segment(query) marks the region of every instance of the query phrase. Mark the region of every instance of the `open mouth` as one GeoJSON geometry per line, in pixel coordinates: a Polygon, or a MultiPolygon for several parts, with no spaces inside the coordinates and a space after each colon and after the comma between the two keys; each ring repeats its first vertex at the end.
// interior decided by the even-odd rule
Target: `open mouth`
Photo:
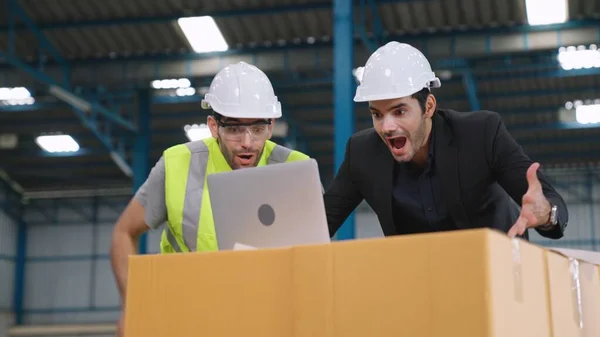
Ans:
{"type": "Polygon", "coordinates": [[[394,149],[400,150],[401,149],[406,145],[407,139],[406,137],[397,137],[393,138],[387,138],[387,140],[391,147],[394,149]]]}
{"type": "Polygon", "coordinates": [[[407,142],[407,138],[405,137],[394,137],[392,138],[388,138],[386,139],[394,155],[401,155],[404,148],[407,142]]]}
{"type": "Polygon", "coordinates": [[[254,155],[250,154],[239,154],[237,156],[239,160],[242,165],[248,165],[252,163],[252,158],[253,160],[254,155]]]}

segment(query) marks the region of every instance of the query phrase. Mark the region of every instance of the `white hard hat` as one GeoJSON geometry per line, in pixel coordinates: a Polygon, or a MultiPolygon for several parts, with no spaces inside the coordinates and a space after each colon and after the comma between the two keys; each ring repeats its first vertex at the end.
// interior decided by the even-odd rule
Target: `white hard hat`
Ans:
{"type": "Polygon", "coordinates": [[[259,69],[255,66],[243,62],[239,62],[228,66],[219,71],[213,80],[209,89],[201,103],[202,108],[207,109],[211,108],[216,112],[226,117],[233,118],[279,118],[282,114],[281,104],[278,100],[270,81],[264,72],[259,69]]]}
{"type": "Polygon", "coordinates": [[[363,70],[360,80],[360,85],[357,87],[354,102],[362,102],[397,98],[409,96],[425,88],[436,88],[441,86],[441,82],[435,75],[431,68],[430,64],[426,58],[419,50],[408,44],[393,41],[377,49],[369,58],[363,70]]]}

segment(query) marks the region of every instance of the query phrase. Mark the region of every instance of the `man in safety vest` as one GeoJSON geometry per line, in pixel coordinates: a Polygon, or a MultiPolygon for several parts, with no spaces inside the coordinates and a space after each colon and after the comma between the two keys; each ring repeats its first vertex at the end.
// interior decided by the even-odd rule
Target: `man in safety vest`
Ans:
{"type": "MultiPolygon", "coordinates": [[[[267,76],[258,67],[242,62],[224,68],[216,75],[202,103],[203,109],[213,109],[206,122],[213,137],[174,146],[167,149],[151,171],[147,179],[137,192],[121,215],[114,228],[111,249],[111,263],[122,299],[125,304],[128,263],[128,256],[137,253],[137,243],[139,236],[150,229],[155,229],[166,223],[160,243],[160,253],[199,251],[213,251],[218,250],[206,180],[206,175],[232,170],[309,159],[307,155],[278,145],[271,141],[274,119],[282,117],[281,105],[267,76]]],[[[123,322],[121,317],[119,331],[123,322]]]]}

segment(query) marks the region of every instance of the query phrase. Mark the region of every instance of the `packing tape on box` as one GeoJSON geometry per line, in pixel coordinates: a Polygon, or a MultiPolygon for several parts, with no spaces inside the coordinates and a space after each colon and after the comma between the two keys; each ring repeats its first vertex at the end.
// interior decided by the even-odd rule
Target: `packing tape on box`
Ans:
{"type": "Polygon", "coordinates": [[[524,301],[523,300],[522,269],[522,265],[520,247],[519,238],[513,238],[512,241],[513,250],[512,248],[513,264],[513,271],[515,290],[515,299],[520,302],[524,301]]]}
{"type": "Polygon", "coordinates": [[[571,290],[572,288],[572,296],[574,303],[574,311],[575,319],[578,324],[580,329],[583,329],[583,316],[582,295],[580,278],[579,261],[575,258],[569,257],[569,270],[571,275],[572,283],[571,290]]]}

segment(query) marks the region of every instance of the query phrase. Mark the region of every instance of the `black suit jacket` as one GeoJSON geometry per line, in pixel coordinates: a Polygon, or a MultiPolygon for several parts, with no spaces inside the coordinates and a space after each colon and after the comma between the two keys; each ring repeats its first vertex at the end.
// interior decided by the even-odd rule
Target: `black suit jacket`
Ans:
{"type": "MultiPolygon", "coordinates": [[[[459,229],[490,227],[507,233],[519,215],[522,198],[528,188],[526,171],[533,163],[507,130],[499,114],[489,111],[462,112],[440,109],[432,117],[435,130],[435,161],[440,177],[442,191],[452,218],[459,229]]],[[[365,200],[375,212],[386,236],[398,234],[392,212],[392,196],[394,160],[387,146],[373,128],[354,133],[347,143],[344,161],[332,183],[324,195],[328,224],[332,236],[361,201],[365,200]]],[[[553,204],[558,206],[559,226],[550,231],[537,230],[543,236],[555,239],[561,238],[568,221],[568,211],[563,199],[550,184],[540,169],[538,175],[545,196],[553,204]]]]}

